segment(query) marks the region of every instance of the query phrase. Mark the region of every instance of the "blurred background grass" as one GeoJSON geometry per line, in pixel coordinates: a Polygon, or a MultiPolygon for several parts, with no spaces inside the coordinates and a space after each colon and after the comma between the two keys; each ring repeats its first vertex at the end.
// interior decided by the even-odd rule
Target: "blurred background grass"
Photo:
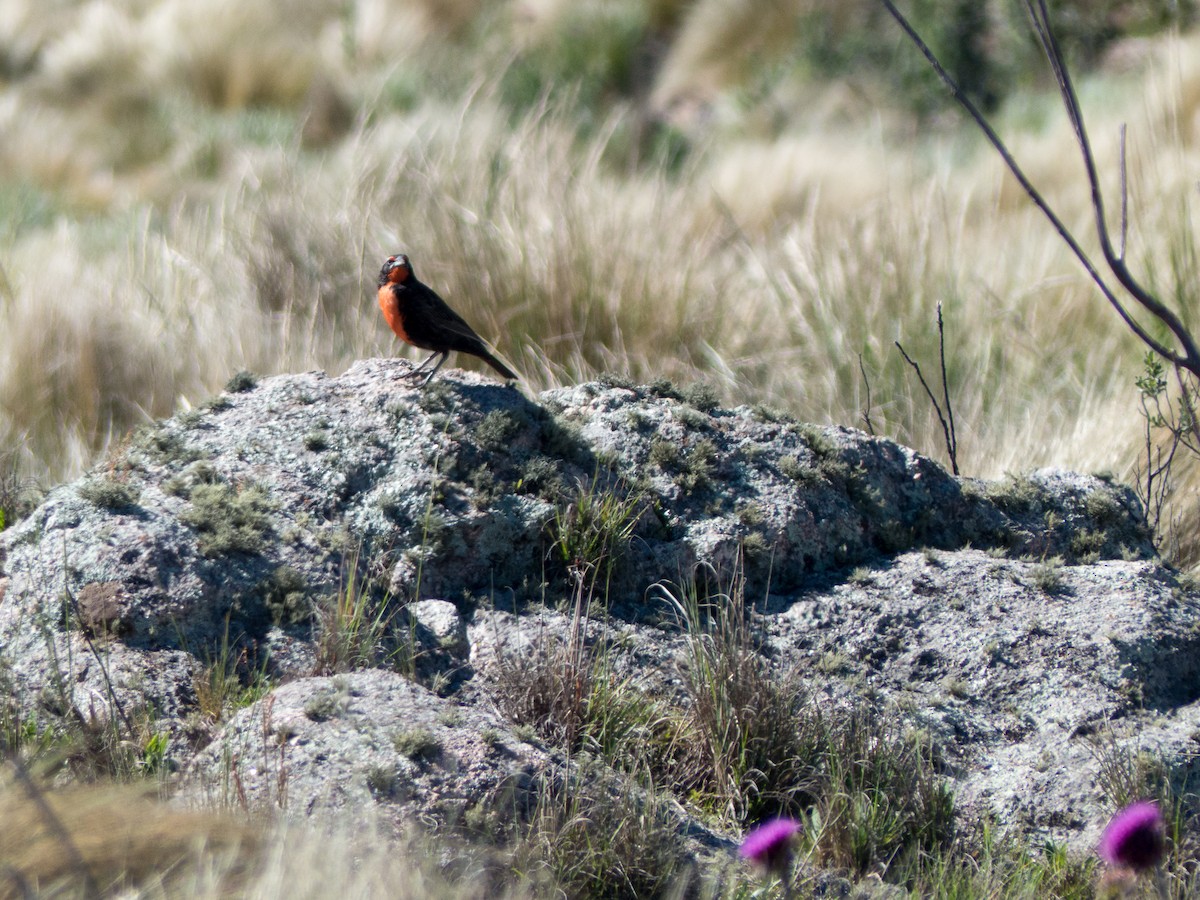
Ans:
{"type": "MultiPolygon", "coordinates": [[[[398,251],[540,389],[613,371],[641,380],[709,381],[726,403],[767,403],[813,421],[862,426],[868,382],[875,430],[945,461],[939,423],[892,341],[936,372],[935,305],[945,305],[949,375],[964,474],[991,476],[1052,464],[1129,477],[1144,445],[1135,381],[1143,353],[874,0],[292,0],[268,4],[229,0],[6,0],[0,14],[0,460],[9,519],[29,490],[75,476],[134,424],[204,400],[235,372],[340,371],[360,357],[402,352],[374,309],[373,284],[381,257],[398,251]]],[[[1118,124],[1129,123],[1130,259],[1172,301],[1194,308],[1196,283],[1191,198],[1197,175],[1200,51],[1193,2],[1062,0],[1053,17],[1068,48],[1107,185],[1117,186],[1118,124]]],[[[905,7],[964,85],[991,112],[1027,170],[1089,247],[1095,244],[1078,154],[1024,21],[1012,3],[916,0],[905,7]]],[[[1169,513],[1194,533],[1196,473],[1187,467],[1169,513]]],[[[1200,541],[1190,537],[1174,552],[1184,565],[1200,557],[1200,541]]]]}

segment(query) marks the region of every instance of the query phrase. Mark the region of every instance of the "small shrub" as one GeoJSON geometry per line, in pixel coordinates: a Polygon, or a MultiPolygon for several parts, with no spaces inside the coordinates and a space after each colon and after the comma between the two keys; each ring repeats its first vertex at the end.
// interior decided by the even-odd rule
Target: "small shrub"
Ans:
{"type": "Polygon", "coordinates": [[[432,732],[426,728],[418,728],[399,729],[392,733],[391,738],[395,750],[404,756],[415,761],[435,759],[442,752],[442,744],[432,732]]]}
{"type": "Polygon", "coordinates": [[[682,400],[701,412],[710,413],[719,406],[719,397],[715,389],[709,384],[702,382],[696,382],[681,389],[679,393],[682,400]]]}
{"type": "Polygon", "coordinates": [[[257,386],[258,380],[258,376],[251,372],[246,370],[241,370],[231,376],[225,385],[224,390],[228,393],[242,393],[251,391],[257,386]]]}
{"type": "Polygon", "coordinates": [[[399,780],[398,774],[394,768],[384,765],[371,765],[366,771],[365,778],[368,789],[374,797],[387,798],[394,794],[399,780]]]}
{"type": "Polygon", "coordinates": [[[344,707],[344,699],[337,690],[326,690],[308,699],[304,706],[304,713],[309,719],[315,722],[323,722],[335,717],[340,714],[344,707]]]}
{"type": "Polygon", "coordinates": [[[318,428],[307,433],[304,437],[303,442],[306,449],[312,452],[319,452],[325,450],[330,446],[329,433],[318,428]]]}
{"type": "Polygon", "coordinates": [[[96,478],[84,482],[78,489],[81,498],[100,508],[116,511],[128,509],[137,506],[141,493],[128,484],[109,478],[96,478]]]}
{"type": "Polygon", "coordinates": [[[494,452],[507,449],[520,430],[520,425],[513,413],[507,410],[492,410],[484,416],[475,429],[474,436],[482,449],[494,452]]]}
{"type": "Polygon", "coordinates": [[[1061,559],[1056,558],[1039,563],[1030,571],[1030,580],[1037,589],[1048,595],[1054,595],[1062,593],[1065,588],[1065,584],[1061,570],[1061,559]]]}
{"type": "Polygon", "coordinates": [[[180,514],[180,520],[197,531],[200,552],[206,557],[215,557],[237,552],[244,553],[259,553],[263,550],[265,536],[270,528],[269,512],[274,507],[264,489],[254,484],[238,491],[226,483],[198,484],[190,492],[191,506],[180,514]]]}
{"type": "Polygon", "coordinates": [[[266,606],[271,616],[273,624],[286,626],[300,624],[311,620],[314,611],[312,601],[309,595],[309,586],[303,575],[297,570],[288,566],[281,566],[276,569],[263,587],[266,595],[266,606]]]}

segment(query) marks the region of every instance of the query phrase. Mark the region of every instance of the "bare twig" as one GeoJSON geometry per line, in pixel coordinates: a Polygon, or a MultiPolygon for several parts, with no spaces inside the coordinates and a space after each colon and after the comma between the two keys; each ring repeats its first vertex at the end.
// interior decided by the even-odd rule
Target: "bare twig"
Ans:
{"type": "MultiPolygon", "coordinates": [[[[110,676],[106,662],[86,628],[81,625],[80,632],[97,664],[105,683],[109,699],[125,726],[129,739],[133,741],[136,733],[132,722],[127,713],[116,692],[110,676]]],[[[64,586],[64,592],[77,621],[82,621],[82,615],[77,599],[68,586],[64,586]]],[[[83,725],[82,713],[72,705],[72,709],[83,725]]]]}
{"type": "Polygon", "coordinates": [[[945,69],[932,51],[891,0],[879,0],[922,53],[959,104],[977,124],[1029,197],[1050,222],[1121,319],[1147,347],[1166,360],[1200,377],[1200,349],[1178,316],[1146,291],[1133,279],[1121,257],[1114,251],[1105,223],[1102,200],[1094,159],[1084,126],[1080,107],[1058,46],[1048,26],[1048,16],[1044,0],[1024,0],[1040,42],[1053,70],[1084,157],[1103,254],[1114,276],[1140,306],[1165,325],[1179,344],[1180,350],[1175,350],[1156,338],[1135,319],[1105,280],[1089,256],[1025,174],[986,118],[945,69]]]}
{"type": "Polygon", "coordinates": [[[1122,260],[1125,258],[1127,237],[1128,217],[1127,167],[1126,158],[1126,123],[1121,123],[1119,131],[1120,138],[1119,159],[1119,166],[1121,201],[1120,251],[1119,256],[1122,260]]]}
{"type": "MultiPolygon", "coordinates": [[[[950,459],[953,475],[959,475],[956,444],[952,436],[952,430],[935,395],[925,379],[919,364],[910,357],[898,340],[894,342],[905,360],[915,371],[920,383],[931,403],[936,413],[944,434],[944,438],[950,459]]],[[[947,395],[947,405],[949,404],[947,395]]]]}
{"type": "Polygon", "coordinates": [[[1065,64],[1065,58],[1050,27],[1046,0],[1025,0],[1026,7],[1055,76],[1081,151],[1090,188],[1099,241],[1106,261],[1117,280],[1142,307],[1169,329],[1183,352],[1160,350],[1139,331],[1139,337],[1174,365],[1181,366],[1200,378],[1200,349],[1181,318],[1142,286],[1130,273],[1123,258],[1114,251],[1104,212],[1104,204],[1095,162],[1077,94],[1065,64]]]}
{"type": "Polygon", "coordinates": [[[958,475],[957,456],[957,439],[952,405],[949,394],[945,347],[945,339],[942,305],[940,301],[937,305],[937,320],[939,340],[939,348],[942,384],[943,397],[948,424],[947,442],[954,473],[958,475]]]}
{"type": "Polygon", "coordinates": [[[874,437],[876,433],[871,417],[872,403],[870,382],[865,369],[861,352],[858,356],[859,366],[865,388],[866,396],[866,402],[861,414],[868,433],[874,437]]]}

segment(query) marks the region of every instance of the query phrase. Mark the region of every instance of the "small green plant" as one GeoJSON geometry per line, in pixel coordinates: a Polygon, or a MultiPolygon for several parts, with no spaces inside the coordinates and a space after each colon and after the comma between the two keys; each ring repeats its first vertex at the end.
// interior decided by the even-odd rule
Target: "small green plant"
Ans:
{"type": "Polygon", "coordinates": [[[429,729],[417,727],[394,730],[391,736],[393,746],[398,753],[415,761],[431,760],[437,757],[442,751],[442,743],[429,729]]]}
{"type": "Polygon", "coordinates": [[[711,593],[696,579],[679,592],[660,585],[663,595],[675,612],[686,639],[685,683],[691,698],[690,715],[705,763],[702,779],[707,805],[724,818],[746,823],[814,800],[804,768],[810,761],[803,747],[811,736],[802,734],[807,694],[796,677],[781,677],[758,651],[744,601],[744,580],[740,568],[731,575],[727,590],[711,593]]]}
{"type": "Polygon", "coordinates": [[[360,583],[358,556],[356,552],[343,563],[343,583],[336,594],[316,604],[316,648],[317,670],[321,675],[389,665],[400,671],[409,671],[411,667],[411,642],[394,627],[396,612],[388,597],[377,599],[360,583]]]}
{"type": "Polygon", "coordinates": [[[266,534],[270,528],[269,512],[275,507],[263,487],[253,485],[237,490],[225,482],[196,484],[190,491],[190,506],[180,514],[180,520],[197,531],[199,549],[204,556],[214,557],[235,553],[258,553],[262,551],[266,534]]]}
{"type": "Polygon", "coordinates": [[[1063,592],[1066,586],[1061,570],[1062,562],[1060,558],[1053,558],[1035,565],[1030,572],[1030,581],[1037,589],[1048,595],[1056,595],[1063,592]]]}
{"type": "Polygon", "coordinates": [[[167,770],[167,753],[169,746],[169,736],[164,732],[153,732],[148,737],[143,745],[140,759],[138,764],[143,773],[147,775],[165,774],[167,770]]]}
{"type": "Polygon", "coordinates": [[[702,412],[708,413],[714,411],[719,406],[719,397],[717,392],[711,385],[704,382],[695,382],[680,389],[679,393],[682,400],[702,412]]]}
{"type": "Polygon", "coordinates": [[[257,386],[258,380],[258,376],[251,372],[246,370],[240,370],[230,377],[224,388],[227,393],[244,393],[252,390],[257,386]]]}
{"type": "Polygon", "coordinates": [[[494,452],[507,449],[520,430],[521,424],[510,410],[493,410],[484,415],[474,430],[474,437],[482,449],[494,452]]]}
{"type": "Polygon", "coordinates": [[[622,482],[605,491],[594,480],[577,482],[575,495],[567,505],[558,509],[550,526],[553,539],[550,553],[569,575],[575,585],[581,587],[590,595],[602,577],[607,582],[612,576],[637,526],[644,500],[638,491],[628,491],[622,482]]]}
{"type": "Polygon", "coordinates": [[[366,784],[372,795],[378,798],[384,798],[392,796],[395,792],[399,778],[395,769],[385,765],[372,765],[367,768],[365,775],[366,784]]]}
{"type": "Polygon", "coordinates": [[[273,624],[286,626],[302,624],[311,620],[314,610],[308,583],[301,572],[289,566],[280,566],[271,575],[263,586],[266,608],[270,613],[273,624]]]}
{"type": "Polygon", "coordinates": [[[303,441],[305,448],[312,452],[319,452],[327,449],[330,445],[329,435],[327,431],[320,429],[314,429],[305,435],[303,441]]]}
{"type": "Polygon", "coordinates": [[[598,765],[590,764],[587,771],[557,784],[547,778],[537,791],[538,801],[528,823],[510,851],[516,871],[547,870],[565,897],[635,898],[669,896],[684,856],[671,802],[655,793],[653,786],[616,781],[598,765]]]}
{"type": "Polygon", "coordinates": [[[209,653],[205,664],[193,679],[198,711],[208,722],[221,723],[230,713],[248,706],[265,696],[270,687],[264,665],[255,669],[250,666],[246,647],[238,648],[230,644],[227,618],[220,644],[215,654],[209,653]]]}
{"type": "Polygon", "coordinates": [[[323,691],[308,699],[303,706],[305,715],[314,722],[324,722],[337,716],[344,710],[344,698],[339,691],[334,689],[323,691]]]}
{"type": "Polygon", "coordinates": [[[116,511],[124,510],[136,506],[140,498],[140,493],[127,483],[110,478],[94,478],[82,483],[78,489],[81,498],[100,508],[116,511]]]}

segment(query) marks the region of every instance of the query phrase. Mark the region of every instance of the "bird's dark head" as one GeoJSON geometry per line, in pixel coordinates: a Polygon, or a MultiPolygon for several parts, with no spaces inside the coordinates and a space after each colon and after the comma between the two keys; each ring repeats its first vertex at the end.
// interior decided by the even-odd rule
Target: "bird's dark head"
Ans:
{"type": "Polygon", "coordinates": [[[400,255],[389,256],[382,266],[377,284],[381,287],[388,283],[404,285],[413,277],[412,267],[407,255],[399,254],[400,255]]]}

